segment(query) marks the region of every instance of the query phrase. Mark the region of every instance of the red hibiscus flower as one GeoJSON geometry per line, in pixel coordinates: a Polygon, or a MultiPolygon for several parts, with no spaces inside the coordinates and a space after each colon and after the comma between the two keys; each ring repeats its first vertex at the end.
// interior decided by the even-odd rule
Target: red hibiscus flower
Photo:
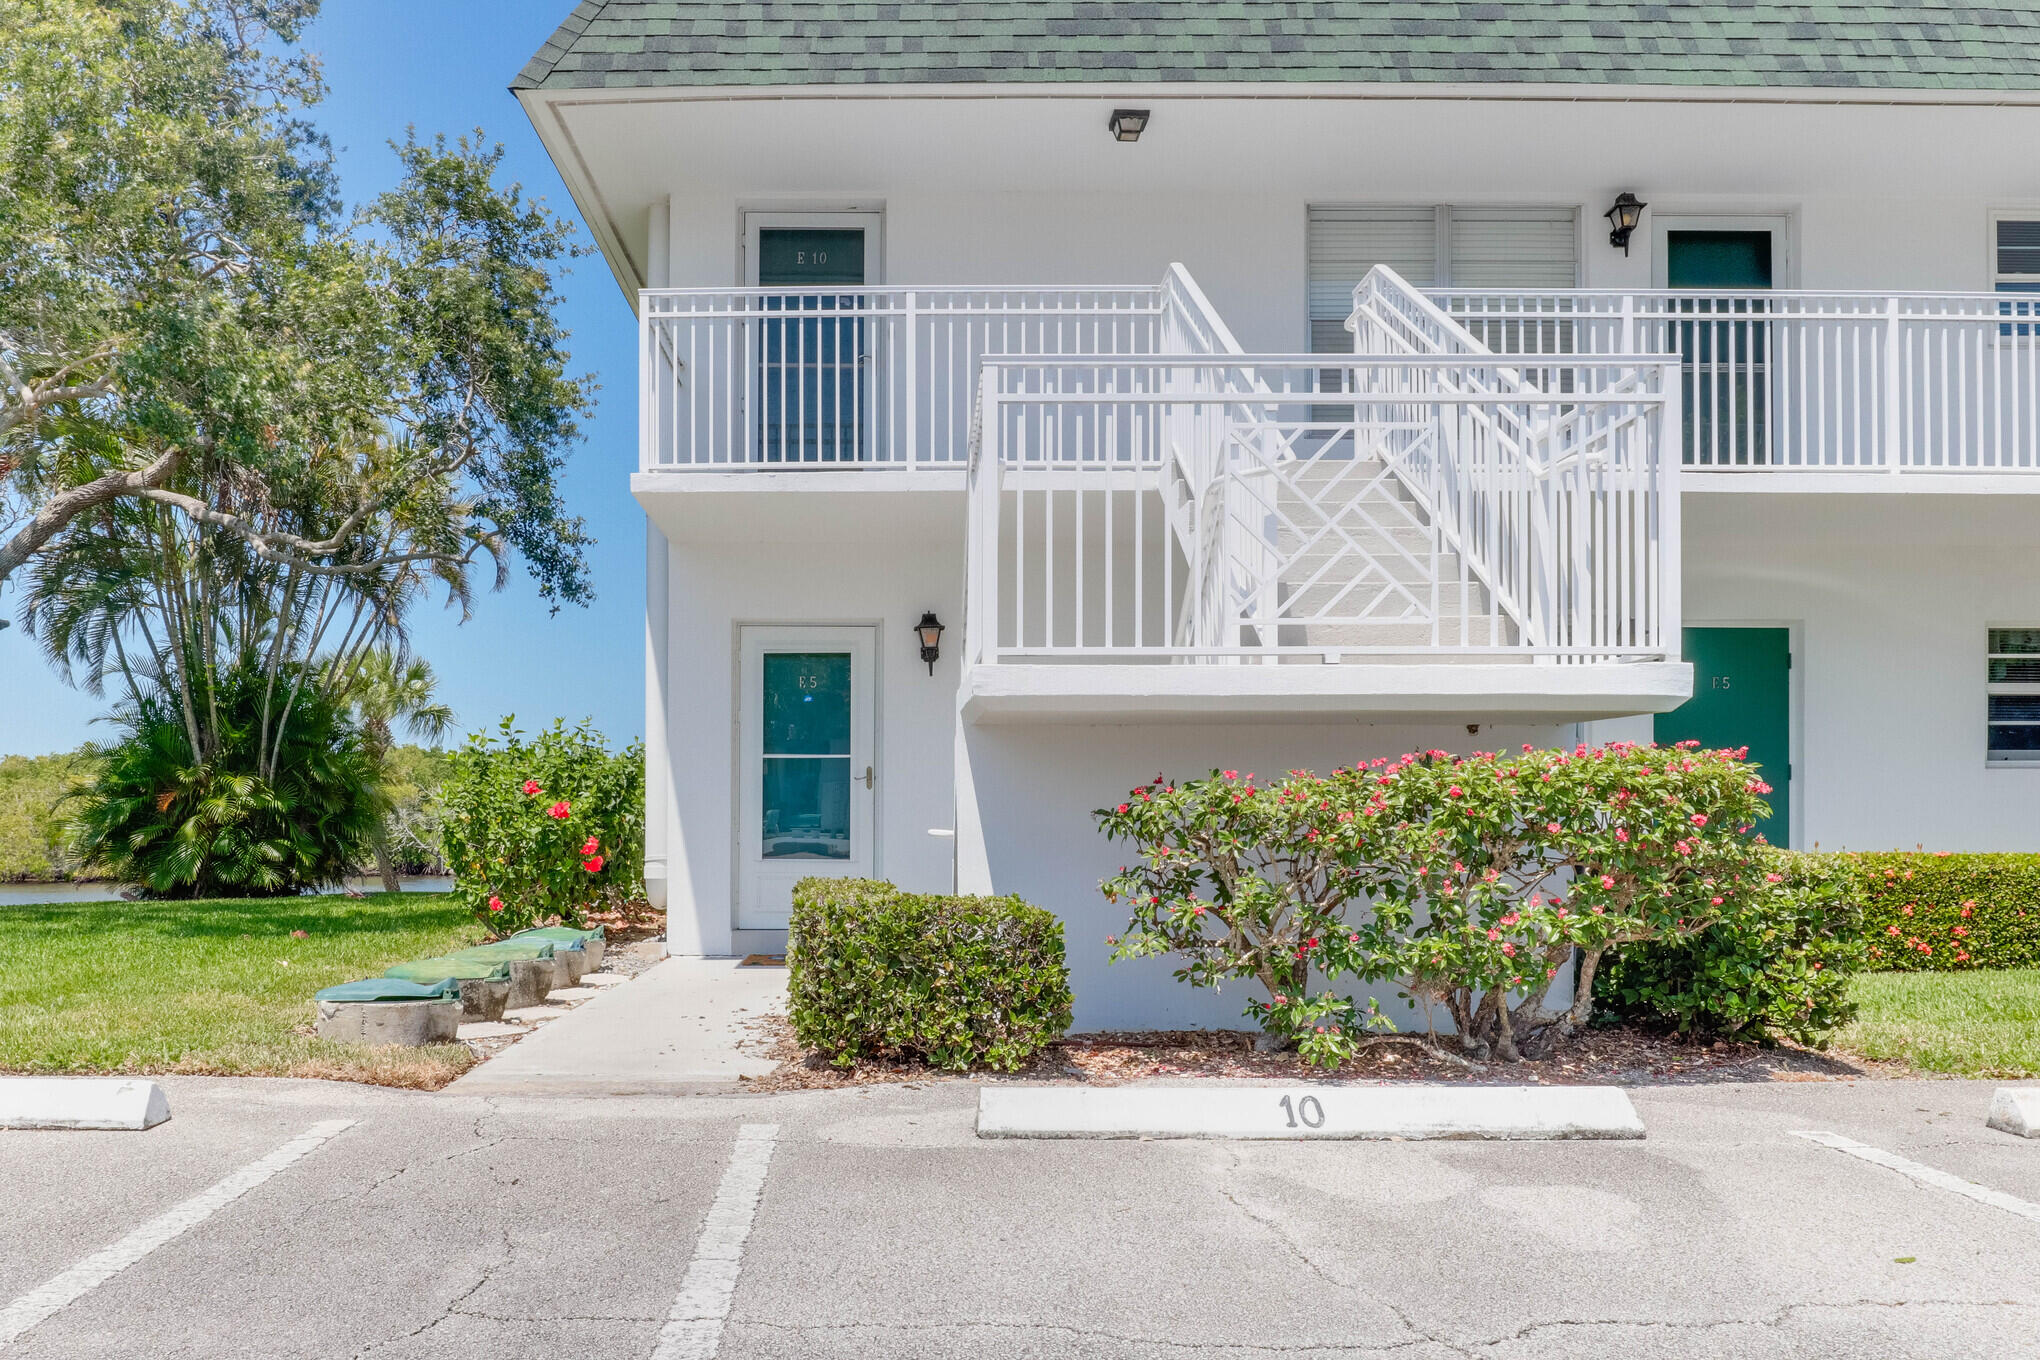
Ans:
{"type": "Polygon", "coordinates": [[[548,815],[556,819],[563,820],[570,816],[570,804],[565,800],[560,800],[552,805],[548,810],[548,815]]]}
{"type": "Polygon", "coordinates": [[[581,854],[585,856],[592,856],[598,853],[600,849],[599,841],[596,836],[591,835],[581,848],[581,854]]]}
{"type": "Polygon", "coordinates": [[[523,784],[522,789],[526,796],[536,796],[541,790],[540,784],[535,780],[528,780],[523,784]]]}
{"type": "Polygon", "coordinates": [[[596,855],[583,861],[582,866],[589,874],[601,872],[605,862],[602,856],[596,855]]]}
{"type": "Polygon", "coordinates": [[[488,907],[491,912],[501,912],[504,908],[504,904],[501,898],[493,895],[489,900],[488,907]]]}

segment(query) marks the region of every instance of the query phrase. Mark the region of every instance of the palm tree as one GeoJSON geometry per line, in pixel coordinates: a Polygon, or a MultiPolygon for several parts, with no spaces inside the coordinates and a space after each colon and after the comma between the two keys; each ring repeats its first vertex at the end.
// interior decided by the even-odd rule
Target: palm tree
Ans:
{"type": "MultiPolygon", "coordinates": [[[[374,650],[363,655],[344,693],[361,735],[363,750],[376,771],[379,785],[388,785],[388,758],[394,746],[394,730],[401,724],[412,737],[438,746],[455,722],[451,708],[435,699],[436,678],[428,662],[386,650],[374,650]]],[[[369,839],[385,892],[402,890],[390,845],[390,818],[386,812],[369,839]]]]}

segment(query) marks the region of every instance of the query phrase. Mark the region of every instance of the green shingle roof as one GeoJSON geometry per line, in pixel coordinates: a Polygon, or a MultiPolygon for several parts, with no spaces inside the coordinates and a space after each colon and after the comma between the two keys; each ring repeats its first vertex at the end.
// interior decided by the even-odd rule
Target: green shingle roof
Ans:
{"type": "Polygon", "coordinates": [[[2040,90],[2040,4],[2004,7],[1897,0],[1838,0],[1801,4],[1721,0],[963,0],[727,0],[583,0],[513,83],[517,89],[842,85],[1228,82],[1513,83],[1978,90],[2040,90]]]}

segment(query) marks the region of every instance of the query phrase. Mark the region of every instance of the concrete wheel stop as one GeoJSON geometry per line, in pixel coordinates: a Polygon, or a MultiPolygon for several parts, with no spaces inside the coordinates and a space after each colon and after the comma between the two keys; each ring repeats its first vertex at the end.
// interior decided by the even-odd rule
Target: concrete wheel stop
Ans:
{"type": "Polygon", "coordinates": [[[1107,1087],[987,1086],[980,1089],[977,1135],[981,1138],[1424,1140],[1441,1139],[1529,1140],[1642,1139],[1646,1130],[1626,1092],[1610,1086],[1355,1086],[1209,1083],[1200,1085],[1107,1087]]]}
{"type": "Polygon", "coordinates": [[[457,1000],[435,1001],[381,1001],[363,1002],[318,1000],[316,1030],[320,1038],[339,1041],[412,1046],[455,1042],[462,1016],[462,1004],[457,1000]]]}
{"type": "Polygon", "coordinates": [[[1987,1116],[1987,1126],[2024,1138],[2040,1138],[2040,1087],[2013,1088],[2001,1087],[1996,1089],[1987,1116]]]}
{"type": "Polygon", "coordinates": [[[0,1077],[0,1129],[42,1129],[143,1131],[169,1120],[170,1113],[165,1092],[153,1081],[127,1078],[5,1077],[0,1077]]]}

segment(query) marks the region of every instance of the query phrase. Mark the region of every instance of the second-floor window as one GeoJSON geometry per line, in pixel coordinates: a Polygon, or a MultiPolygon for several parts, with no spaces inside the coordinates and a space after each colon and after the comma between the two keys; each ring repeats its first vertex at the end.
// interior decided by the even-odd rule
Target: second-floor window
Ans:
{"type": "Polygon", "coordinates": [[[1416,206],[1310,207],[1307,225],[1307,263],[1311,352],[1350,352],[1352,341],[1344,326],[1351,309],[1353,289],[1373,266],[1383,263],[1420,288],[1569,289],[1578,285],[1579,210],[1572,206],[1416,206]]]}
{"type": "MultiPolygon", "coordinates": [[[[2040,317],[2040,214],[2030,217],[1999,216],[1993,221],[1992,258],[1992,290],[2001,293],[2034,295],[2030,300],[2008,301],[1999,309],[2008,315],[2031,318],[2040,317]]],[[[2035,333],[2035,326],[2000,327],[2001,334],[2028,337],[2035,333]]]]}

